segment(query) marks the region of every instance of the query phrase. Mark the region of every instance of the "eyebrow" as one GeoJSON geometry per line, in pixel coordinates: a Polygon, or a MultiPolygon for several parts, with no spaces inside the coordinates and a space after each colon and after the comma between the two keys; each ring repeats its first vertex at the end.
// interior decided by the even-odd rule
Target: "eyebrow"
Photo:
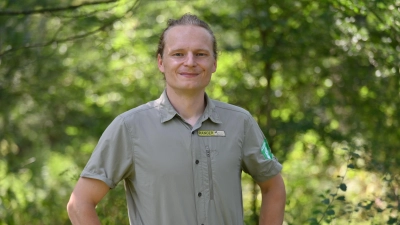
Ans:
{"type": "MultiPolygon", "coordinates": [[[[203,48],[197,48],[199,49],[195,49],[192,51],[197,52],[201,51],[206,52],[212,52],[208,50],[203,48]]],[[[186,51],[186,50],[182,48],[178,48],[176,49],[170,49],[169,53],[170,52],[185,51],[186,51]]]]}

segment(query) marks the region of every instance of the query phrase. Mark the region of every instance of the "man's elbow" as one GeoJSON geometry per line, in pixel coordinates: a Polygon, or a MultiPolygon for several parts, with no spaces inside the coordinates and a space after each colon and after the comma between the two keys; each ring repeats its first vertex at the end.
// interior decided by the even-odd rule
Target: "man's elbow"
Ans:
{"type": "Polygon", "coordinates": [[[83,202],[78,200],[74,194],[72,194],[70,199],[68,203],[67,204],[67,212],[70,219],[73,223],[74,225],[74,221],[76,222],[80,216],[84,215],[89,209],[90,205],[86,204],[83,202]],[[87,207],[89,208],[84,208],[87,207]]]}
{"type": "Polygon", "coordinates": [[[67,209],[68,215],[70,218],[73,217],[74,212],[75,214],[76,208],[75,201],[72,199],[71,198],[67,204],[67,209]]]}

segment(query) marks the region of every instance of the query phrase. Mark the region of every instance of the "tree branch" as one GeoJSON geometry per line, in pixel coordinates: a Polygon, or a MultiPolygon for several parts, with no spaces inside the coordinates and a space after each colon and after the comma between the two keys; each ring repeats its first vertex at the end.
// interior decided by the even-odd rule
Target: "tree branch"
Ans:
{"type": "Polygon", "coordinates": [[[77,40],[78,39],[84,38],[91,35],[95,34],[103,30],[114,23],[115,22],[121,19],[129,12],[133,10],[139,6],[139,0],[136,0],[134,4],[127,10],[126,11],[124,15],[116,18],[91,31],[82,34],[74,35],[69,37],[56,39],[57,33],[55,34],[54,38],[49,41],[43,43],[39,43],[25,46],[20,48],[11,48],[2,52],[0,52],[0,58],[8,53],[23,49],[27,49],[41,47],[45,47],[50,45],[53,43],[60,43],[77,40]]]}
{"type": "MultiPolygon", "coordinates": [[[[367,5],[365,5],[366,9],[373,14],[378,21],[386,26],[390,27],[387,32],[393,41],[397,39],[396,38],[399,33],[399,29],[395,26],[389,24],[374,10],[372,9],[374,8],[367,5]]],[[[340,2],[337,3],[341,4],[339,5],[354,13],[357,15],[363,15],[360,13],[356,12],[347,5],[340,2]]]]}
{"type": "Polygon", "coordinates": [[[66,38],[56,39],[55,38],[49,41],[44,43],[40,43],[29,45],[27,45],[23,47],[14,49],[15,48],[11,48],[0,53],[0,57],[7,54],[8,53],[19,50],[24,49],[36,48],[41,47],[45,47],[50,45],[53,43],[61,43],[69,41],[71,41],[83,38],[89,36],[98,32],[104,29],[112,24],[112,23],[116,21],[114,20],[110,22],[105,24],[98,28],[89,32],[88,32],[78,35],[71,36],[66,38]]]}
{"type": "Polygon", "coordinates": [[[332,195],[331,199],[327,198],[329,199],[329,201],[328,205],[323,213],[321,218],[318,220],[317,224],[321,224],[322,221],[328,213],[328,210],[332,208],[330,207],[334,204],[333,203],[337,198],[339,191],[339,190],[343,189],[341,187],[342,183],[343,185],[348,171],[350,167],[349,166],[352,159],[352,156],[354,152],[354,150],[346,150],[344,147],[343,150],[349,151],[348,156],[346,163],[346,169],[343,176],[340,176],[340,183],[336,190],[336,193],[332,195]]]}
{"type": "Polygon", "coordinates": [[[106,4],[120,1],[118,0],[107,0],[103,1],[99,1],[85,2],[81,4],[77,5],[72,5],[63,7],[47,8],[38,9],[32,10],[10,11],[0,11],[0,16],[7,16],[24,15],[39,14],[56,12],[74,10],[81,7],[92,5],[106,4]]]}

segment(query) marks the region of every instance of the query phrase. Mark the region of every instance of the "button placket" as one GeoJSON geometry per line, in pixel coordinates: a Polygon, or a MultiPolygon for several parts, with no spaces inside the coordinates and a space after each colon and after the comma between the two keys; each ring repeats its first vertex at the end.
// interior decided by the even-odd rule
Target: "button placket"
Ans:
{"type": "Polygon", "coordinates": [[[196,197],[196,202],[197,218],[198,224],[203,224],[206,219],[207,214],[206,205],[206,200],[204,190],[203,184],[204,186],[204,170],[202,150],[200,147],[200,141],[197,130],[198,129],[195,125],[192,130],[191,135],[191,147],[193,164],[194,184],[194,189],[195,193],[193,193],[196,197]]]}

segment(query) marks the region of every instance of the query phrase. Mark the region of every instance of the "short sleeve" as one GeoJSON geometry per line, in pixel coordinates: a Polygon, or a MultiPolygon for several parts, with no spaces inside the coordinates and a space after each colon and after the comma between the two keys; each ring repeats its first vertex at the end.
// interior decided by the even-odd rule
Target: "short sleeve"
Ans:
{"type": "Polygon", "coordinates": [[[251,175],[256,182],[261,182],[269,179],[278,174],[282,170],[282,166],[273,155],[270,149],[267,141],[264,135],[255,120],[251,117],[248,121],[247,125],[247,129],[244,135],[245,135],[243,146],[243,154],[242,167],[243,171],[251,175]]]}
{"type": "Polygon", "coordinates": [[[81,175],[81,177],[91,178],[100,180],[106,183],[110,188],[114,188],[118,183],[120,181],[129,176],[133,171],[133,149],[132,139],[129,131],[124,122],[123,118],[119,116],[108,126],[102,135],[81,175]]]}

